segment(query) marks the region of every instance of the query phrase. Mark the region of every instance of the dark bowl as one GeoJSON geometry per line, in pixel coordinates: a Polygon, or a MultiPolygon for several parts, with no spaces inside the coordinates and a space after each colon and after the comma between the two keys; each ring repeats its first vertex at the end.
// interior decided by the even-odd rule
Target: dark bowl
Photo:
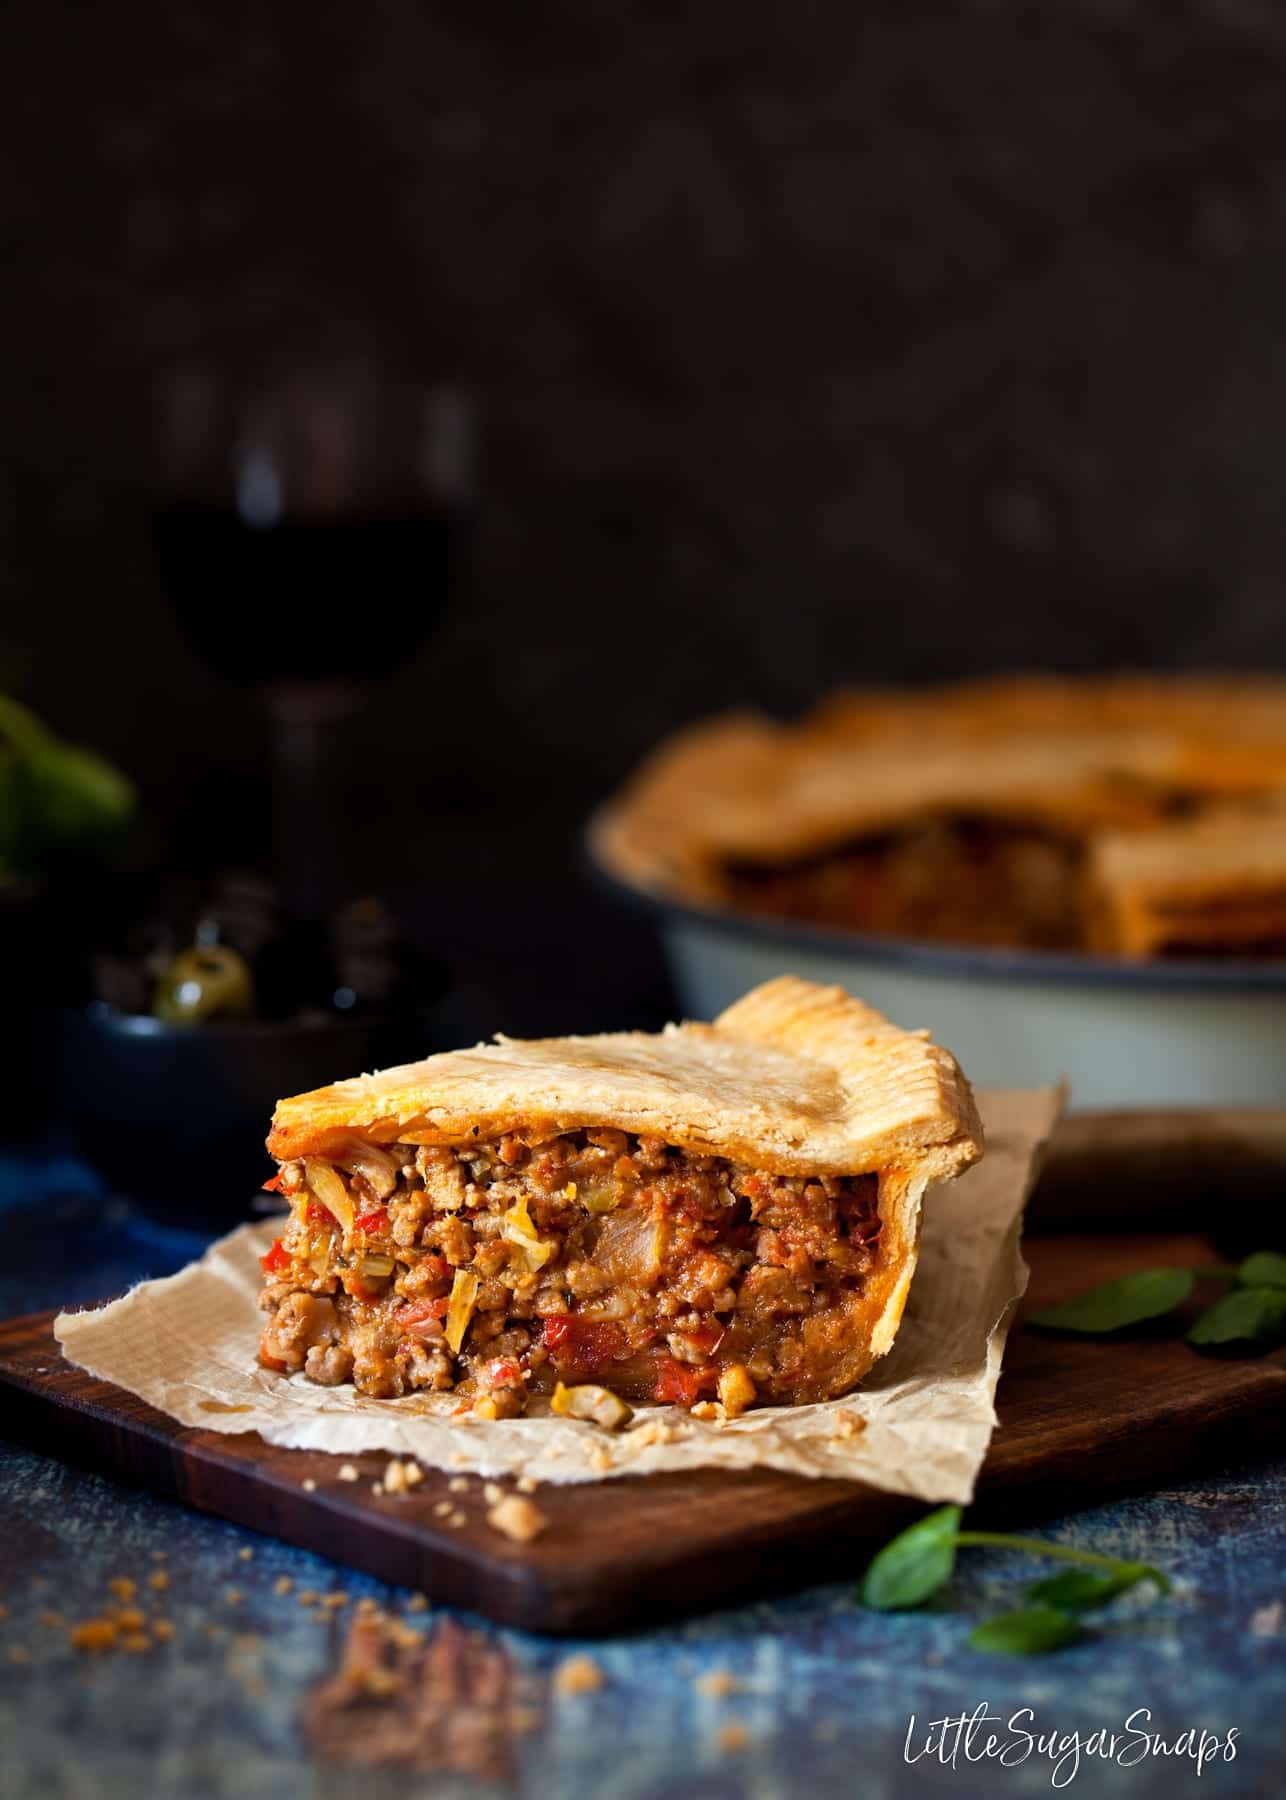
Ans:
{"type": "Polygon", "coordinates": [[[57,1126],[113,1190],[169,1224],[213,1229],[246,1218],[262,1181],[273,1171],[263,1144],[276,1100],[353,1075],[423,1056],[433,1049],[433,995],[422,1006],[400,1012],[307,1021],[216,1023],[196,1028],[178,1028],[145,1016],[123,1015],[103,1006],[50,1013],[47,1024],[53,1110],[57,1126]]]}

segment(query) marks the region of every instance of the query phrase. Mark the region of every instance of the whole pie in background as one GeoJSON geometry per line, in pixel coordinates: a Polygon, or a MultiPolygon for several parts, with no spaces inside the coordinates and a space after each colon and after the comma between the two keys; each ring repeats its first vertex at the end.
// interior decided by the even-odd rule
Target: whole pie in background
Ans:
{"type": "Polygon", "coordinates": [[[940,943],[1147,957],[1286,955],[1286,682],[1241,676],[1121,677],[1083,682],[1026,676],[906,693],[853,690],[836,693],[793,726],[750,714],[726,715],[693,727],[663,744],[594,823],[593,847],[609,873],[659,896],[756,916],[940,943]]]}

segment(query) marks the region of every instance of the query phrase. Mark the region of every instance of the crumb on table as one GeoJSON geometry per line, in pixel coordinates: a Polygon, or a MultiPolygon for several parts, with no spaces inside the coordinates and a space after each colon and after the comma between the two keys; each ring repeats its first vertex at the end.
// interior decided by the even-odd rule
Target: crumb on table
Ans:
{"type": "Polygon", "coordinates": [[[602,1688],[605,1683],[605,1677],[599,1665],[587,1654],[572,1655],[560,1663],[553,1676],[553,1688],[557,1694],[570,1696],[595,1691],[602,1688]]]}

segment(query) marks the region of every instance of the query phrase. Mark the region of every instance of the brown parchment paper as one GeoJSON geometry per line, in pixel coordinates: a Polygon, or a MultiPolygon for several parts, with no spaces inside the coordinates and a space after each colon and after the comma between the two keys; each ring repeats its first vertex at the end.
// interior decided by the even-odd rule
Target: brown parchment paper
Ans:
{"type": "Polygon", "coordinates": [[[504,1422],[452,1415],[459,1402],[450,1394],[377,1400],[272,1373],[257,1366],[259,1258],[278,1230],[272,1222],[245,1225],[212,1246],[202,1259],[168,1278],[145,1282],[104,1308],[58,1315],[55,1333],[69,1361],[138,1395],[185,1425],[225,1433],[255,1430],[274,1444],[351,1454],[375,1450],[417,1458],[427,1465],[491,1476],[523,1473],[543,1482],[567,1483],[704,1466],[774,1468],[810,1476],[846,1477],[925,1500],[967,1502],[995,1424],[994,1397],[1009,1320],[1028,1279],[1019,1244],[1023,1208],[1062,1101],[1058,1089],[988,1092],[979,1097],[988,1140],[985,1158],[962,1177],[926,1195],[919,1264],[895,1347],[851,1396],[824,1404],[759,1409],[723,1423],[697,1420],[671,1407],[640,1408],[629,1430],[618,1436],[547,1413],[504,1422]]]}

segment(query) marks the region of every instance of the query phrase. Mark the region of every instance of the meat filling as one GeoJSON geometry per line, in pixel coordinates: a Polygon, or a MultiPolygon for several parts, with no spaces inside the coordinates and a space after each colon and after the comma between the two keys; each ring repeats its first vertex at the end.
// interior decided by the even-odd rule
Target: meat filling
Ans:
{"type": "Polygon", "coordinates": [[[898,833],[831,851],[807,861],[783,867],[732,866],[724,875],[725,898],[733,905],[758,914],[845,929],[951,943],[1073,949],[1084,945],[1080,846],[1072,839],[1032,827],[1003,825],[995,822],[942,819],[921,823],[898,833]]]}
{"type": "Polygon", "coordinates": [[[534,1141],[517,1134],[455,1146],[354,1144],[330,1157],[284,1163],[272,1184],[290,1201],[290,1220],[265,1257],[261,1307],[270,1315],[259,1346],[264,1366],[386,1398],[418,1390],[451,1390],[487,1417],[517,1416],[532,1393],[550,1395],[558,1384],[596,1383],[630,1399],[693,1404],[714,1399],[736,1413],[758,1398],[798,1401],[825,1398],[828,1345],[838,1339],[877,1260],[881,1224],[876,1176],[799,1178],[760,1172],[606,1128],[572,1131],[534,1141]]]}

